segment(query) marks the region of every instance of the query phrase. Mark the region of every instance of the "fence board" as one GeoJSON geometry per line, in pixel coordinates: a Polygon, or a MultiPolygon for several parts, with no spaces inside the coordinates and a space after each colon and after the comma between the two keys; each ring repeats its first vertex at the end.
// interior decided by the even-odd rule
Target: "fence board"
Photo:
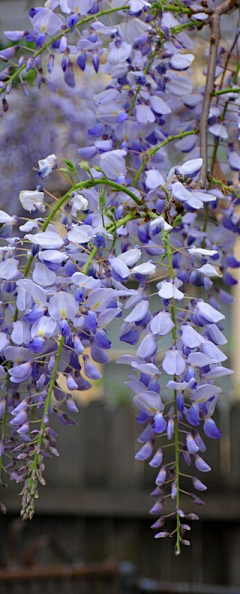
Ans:
{"type": "MultiPolygon", "coordinates": [[[[149,494],[154,488],[156,471],[144,463],[134,460],[134,455],[138,448],[137,437],[141,429],[136,422],[134,408],[130,406],[120,406],[113,408],[103,401],[95,401],[80,410],[76,417],[78,422],[76,426],[63,426],[54,421],[54,427],[58,432],[58,448],[60,456],[47,461],[45,474],[47,487],[40,487],[40,496],[36,507],[43,513],[59,513],[113,517],[147,517],[152,501],[149,494]]],[[[201,454],[213,469],[203,477],[210,490],[203,497],[207,504],[201,510],[201,517],[217,519],[223,517],[228,520],[240,518],[240,507],[236,490],[240,488],[240,405],[233,405],[231,409],[225,412],[230,415],[225,427],[231,426],[230,437],[225,430],[224,436],[229,456],[229,438],[231,445],[230,452],[231,458],[230,462],[231,474],[225,472],[225,454],[222,450],[221,440],[210,440],[204,436],[208,452],[201,454]]],[[[19,500],[15,494],[19,487],[11,483],[4,499],[9,509],[18,510],[19,500]]],[[[189,468],[181,461],[181,470],[187,474],[198,474],[193,465],[189,468]]],[[[171,460],[173,447],[164,449],[165,463],[171,460]]],[[[187,511],[193,511],[194,504],[187,497],[183,504],[187,511]]],[[[181,485],[184,490],[189,490],[189,479],[181,478],[181,485]]],[[[221,417],[214,416],[221,429],[221,417]]],[[[170,508],[171,501],[166,500],[166,511],[170,508]]]]}
{"type": "Polygon", "coordinates": [[[84,473],[83,479],[85,487],[92,486],[106,485],[108,481],[109,471],[109,466],[110,444],[109,440],[110,430],[110,424],[109,411],[103,402],[97,401],[92,401],[86,408],[82,410],[84,443],[83,447],[84,473]]]}
{"type": "Polygon", "coordinates": [[[84,434],[84,421],[85,411],[80,409],[79,414],[73,416],[77,422],[76,426],[71,425],[67,426],[63,425],[52,416],[52,420],[51,425],[58,435],[57,438],[57,448],[59,452],[59,458],[53,455],[51,460],[46,460],[46,465],[45,476],[46,480],[49,485],[62,485],[71,484],[71,488],[78,487],[83,484],[84,464],[85,437],[84,434]]]}
{"type": "Polygon", "coordinates": [[[137,449],[136,441],[137,437],[136,419],[134,413],[133,408],[128,406],[120,406],[111,411],[111,458],[110,483],[113,488],[120,488],[124,489],[133,487],[138,488],[142,469],[136,461],[134,461],[134,456],[137,449]]]}
{"type": "Polygon", "coordinates": [[[236,489],[236,488],[240,488],[240,407],[239,403],[232,406],[230,413],[230,445],[231,467],[231,486],[236,489]]]}

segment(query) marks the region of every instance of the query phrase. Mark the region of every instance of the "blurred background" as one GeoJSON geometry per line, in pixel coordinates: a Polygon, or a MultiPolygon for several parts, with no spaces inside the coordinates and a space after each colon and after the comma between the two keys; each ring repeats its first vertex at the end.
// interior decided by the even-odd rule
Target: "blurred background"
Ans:
{"type": "MultiPolygon", "coordinates": [[[[0,540],[0,594],[37,594],[43,591],[53,594],[121,592],[174,592],[206,594],[240,593],[240,358],[240,339],[239,288],[234,288],[236,301],[231,310],[225,306],[228,363],[236,372],[234,378],[227,376],[222,384],[223,391],[215,419],[224,436],[219,442],[208,441],[206,459],[213,471],[207,476],[208,492],[204,498],[206,503],[199,511],[201,520],[192,525],[191,548],[183,548],[181,558],[174,558],[172,540],[156,541],[150,528],[152,518],[147,513],[152,504],[149,494],[154,484],[154,472],[148,466],[133,460],[137,447],[138,429],[130,393],[124,382],[129,369],[114,364],[119,355],[125,353],[126,345],[116,340],[117,330],[116,323],[108,334],[114,345],[111,363],[106,366],[102,380],[96,383],[95,388],[80,395],[75,393],[79,408],[76,426],[54,426],[58,434],[58,448],[61,456],[48,461],[45,477],[47,482],[46,487],[41,487],[36,516],[31,522],[23,523],[19,517],[20,500],[15,486],[10,485],[1,498],[8,507],[8,515],[0,517],[0,528],[3,536],[0,540]]],[[[92,124],[82,119],[78,91],[62,85],[54,95],[47,90],[31,90],[28,100],[19,89],[11,94],[11,109],[0,122],[0,207],[15,215],[19,210],[18,200],[19,190],[36,188],[36,178],[33,170],[38,160],[52,153],[75,160],[86,130],[92,124]]],[[[27,10],[38,3],[23,0],[0,0],[0,44],[4,44],[3,30],[24,29],[29,25],[27,10]]],[[[199,69],[196,74],[197,84],[204,84],[202,69],[205,63],[204,45],[206,33],[202,32],[197,45],[199,69]]],[[[86,90],[86,97],[100,84],[95,74],[86,85],[86,76],[79,73],[79,81],[86,90]]],[[[231,16],[224,19],[224,45],[229,48],[234,24],[231,16]]],[[[51,190],[59,195],[65,188],[56,184],[53,177],[51,190]]],[[[189,504],[187,511],[192,511],[193,505],[189,504]]]]}

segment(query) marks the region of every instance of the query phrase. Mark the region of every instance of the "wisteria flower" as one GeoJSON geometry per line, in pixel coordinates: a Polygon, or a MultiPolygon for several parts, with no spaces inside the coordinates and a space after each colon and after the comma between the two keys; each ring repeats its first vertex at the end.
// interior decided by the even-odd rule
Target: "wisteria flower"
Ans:
{"type": "Polygon", "coordinates": [[[52,154],[47,157],[38,161],[38,173],[40,177],[44,178],[50,175],[52,171],[55,167],[56,165],[57,157],[53,154],[52,154]]]}
{"type": "Polygon", "coordinates": [[[184,284],[179,279],[175,278],[173,281],[169,280],[170,281],[163,281],[157,284],[157,288],[159,289],[158,294],[162,299],[167,300],[171,299],[182,300],[184,297],[184,293],[178,289],[184,284]]]}
{"type": "Polygon", "coordinates": [[[45,212],[44,197],[44,193],[41,191],[36,190],[34,191],[26,190],[22,190],[19,195],[19,199],[21,204],[24,209],[30,212],[35,212],[33,211],[37,210],[41,212],[45,212]]]}
{"type": "Polygon", "coordinates": [[[33,26],[35,30],[43,34],[54,35],[61,27],[63,23],[59,15],[52,10],[47,8],[42,8],[33,16],[32,21],[33,26]]]}

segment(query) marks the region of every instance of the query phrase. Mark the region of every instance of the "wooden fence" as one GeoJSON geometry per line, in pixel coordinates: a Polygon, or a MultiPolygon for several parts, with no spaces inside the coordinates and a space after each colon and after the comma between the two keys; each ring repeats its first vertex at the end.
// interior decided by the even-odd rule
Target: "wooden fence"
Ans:
{"type": "MultiPolygon", "coordinates": [[[[76,417],[77,426],[63,426],[54,420],[54,427],[58,433],[58,449],[61,455],[46,461],[45,477],[47,482],[47,487],[40,487],[40,498],[36,508],[40,511],[60,513],[69,512],[97,515],[142,517],[147,518],[149,505],[151,501],[149,493],[154,487],[156,471],[147,464],[134,460],[134,455],[140,446],[137,442],[137,437],[144,426],[136,424],[135,410],[129,405],[113,408],[101,401],[93,401],[86,407],[81,409],[76,417]]],[[[222,440],[214,440],[204,437],[207,449],[203,456],[213,469],[203,477],[210,490],[205,495],[206,504],[201,513],[204,518],[219,519],[240,519],[240,508],[238,495],[240,491],[240,403],[236,403],[229,409],[217,411],[215,419],[223,434],[222,440]],[[223,504],[227,497],[228,505],[223,504]]],[[[15,488],[11,485],[6,497],[8,509],[14,512],[19,506],[19,500],[15,495],[15,488]]],[[[172,452],[171,448],[167,448],[164,453],[166,462],[171,461],[172,452]]],[[[182,462],[182,472],[188,472],[188,467],[182,462]]],[[[164,443],[165,438],[160,437],[159,445],[164,443]]],[[[184,478],[183,485],[187,485],[184,478]]]]}
{"type": "MultiPolygon", "coordinates": [[[[216,415],[216,420],[223,433],[222,440],[205,439],[207,451],[203,456],[212,468],[212,472],[204,475],[204,480],[209,487],[203,498],[206,504],[199,509],[188,497],[184,500],[182,506],[186,511],[196,511],[201,517],[201,521],[193,523],[191,538],[192,548],[185,548],[180,562],[174,558],[172,541],[155,541],[150,526],[152,518],[148,513],[153,501],[149,494],[154,487],[155,471],[145,464],[134,460],[134,455],[138,448],[137,437],[143,427],[136,424],[136,411],[129,405],[112,407],[103,401],[93,401],[76,415],[77,425],[68,427],[54,423],[58,436],[59,458],[47,460],[45,476],[48,485],[40,488],[40,495],[37,505],[37,514],[34,520],[20,528],[18,537],[20,562],[25,563],[24,550],[37,540],[46,537],[47,545],[41,549],[40,557],[44,563],[59,561],[59,557],[53,554],[48,545],[61,546],[64,553],[62,560],[66,562],[93,562],[111,558],[117,561],[128,560],[135,564],[141,576],[167,581],[200,582],[240,585],[240,566],[239,562],[240,540],[240,404],[235,404],[225,411],[219,410],[216,415]]],[[[12,515],[19,512],[20,500],[16,493],[15,486],[11,484],[1,499],[7,504],[8,514],[0,519],[1,529],[11,532],[12,515]]],[[[0,564],[4,563],[4,553],[0,545],[0,564]]],[[[173,502],[167,500],[165,511],[169,512],[173,502]]],[[[171,460],[171,448],[167,448],[167,461],[171,460]]],[[[187,467],[181,469],[188,473],[187,467]]]]}

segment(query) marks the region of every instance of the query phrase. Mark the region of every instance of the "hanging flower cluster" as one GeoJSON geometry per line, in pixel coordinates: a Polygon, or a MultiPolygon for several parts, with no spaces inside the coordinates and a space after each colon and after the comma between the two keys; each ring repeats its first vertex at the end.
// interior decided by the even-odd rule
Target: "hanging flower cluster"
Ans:
{"type": "MultiPolygon", "coordinates": [[[[221,437],[213,417],[220,391],[218,379],[233,372],[225,366],[226,356],[221,349],[226,342],[221,304],[233,302],[230,293],[214,282],[220,278],[228,288],[237,283],[231,271],[240,265],[233,252],[240,225],[236,208],[240,197],[235,177],[240,169],[240,157],[238,151],[238,67],[228,75],[229,58],[220,47],[220,17],[234,8],[238,2],[227,0],[215,8],[212,3],[131,1],[123,6],[118,0],[106,3],[93,0],[51,0],[30,12],[32,31],[5,32],[12,45],[0,53],[4,65],[0,75],[3,111],[7,111],[13,81],[19,79],[26,95],[28,71],[34,70],[39,88],[44,84],[54,91],[51,76],[55,61],[60,62],[65,83],[71,87],[77,85],[77,68],[88,73],[99,72],[99,90],[87,97],[82,115],[89,124],[83,146],[79,148],[80,164],[65,158],[63,169],[53,153],[38,162],[36,190],[21,190],[20,205],[31,214],[27,221],[0,211],[1,353],[1,431],[0,470],[22,484],[22,518],[32,518],[39,482],[44,484],[44,469],[48,456],[57,455],[57,436],[51,427],[51,412],[65,425],[75,423],[71,416],[78,410],[71,391],[89,389],[101,376],[98,365],[108,363],[111,344],[106,330],[115,318],[122,318],[119,340],[135,348],[135,354],[124,354],[117,362],[131,368],[126,384],[133,390],[141,430],[137,460],[147,460],[156,473],[154,495],[156,500],[150,512],[158,517],[153,525],[157,538],[175,536],[175,553],[180,554],[180,544],[190,544],[184,535],[190,528],[187,520],[197,519],[197,515],[184,513],[184,497],[189,495],[195,504],[203,502],[196,493],[207,488],[198,475],[211,470],[205,459],[204,435],[213,439],[221,437]],[[205,88],[194,89],[191,76],[194,45],[195,31],[207,25],[212,31],[205,88]],[[56,198],[45,187],[49,174],[56,175],[56,169],[67,178],[71,186],[64,196],[56,198]],[[226,171],[228,182],[214,177],[219,144],[229,138],[231,142],[224,145],[229,165],[226,171]],[[169,533],[163,507],[166,496],[172,498],[176,528],[169,533]],[[191,463],[195,470],[189,477],[189,494],[181,494],[181,476],[191,463]],[[161,440],[166,435],[172,452],[172,462],[166,462],[161,440]],[[173,165],[166,147],[173,145],[176,157],[173,165]],[[24,40],[36,45],[28,58],[24,40]],[[161,349],[161,339],[167,335],[169,340],[167,349],[161,349]],[[206,150],[209,136],[214,146],[211,156],[206,150]],[[151,294],[157,294],[157,310],[153,311],[151,294]],[[60,377],[65,376],[67,389],[61,387],[60,377]]],[[[239,42],[237,33],[233,47],[239,42]]]]}

